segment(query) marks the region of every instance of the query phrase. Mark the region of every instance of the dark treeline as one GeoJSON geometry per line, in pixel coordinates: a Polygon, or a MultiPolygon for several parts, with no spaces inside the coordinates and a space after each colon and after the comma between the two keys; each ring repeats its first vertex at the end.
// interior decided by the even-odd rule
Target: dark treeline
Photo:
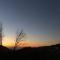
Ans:
{"type": "Polygon", "coordinates": [[[43,47],[33,48],[29,47],[18,50],[11,50],[5,47],[1,46],[0,47],[0,58],[4,59],[3,57],[5,57],[5,59],[17,59],[18,60],[18,59],[21,60],[36,60],[34,59],[39,60],[60,60],[60,44],[56,44],[58,45],[48,46],[43,47]]]}

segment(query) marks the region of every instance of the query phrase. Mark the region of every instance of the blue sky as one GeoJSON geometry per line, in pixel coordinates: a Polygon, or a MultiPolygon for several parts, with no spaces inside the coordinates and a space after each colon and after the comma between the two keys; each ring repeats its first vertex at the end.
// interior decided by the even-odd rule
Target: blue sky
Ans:
{"type": "Polygon", "coordinates": [[[29,35],[29,34],[32,35],[39,35],[37,34],[41,35],[41,33],[44,37],[44,35],[48,35],[48,38],[46,38],[42,37],[42,38],[37,36],[35,37],[31,37],[30,35],[29,39],[41,41],[41,40],[45,41],[46,40],[53,39],[54,40],[55,39],[59,41],[60,39],[60,0],[0,0],[0,20],[3,24],[3,31],[5,36],[15,36],[15,34],[18,28],[19,30],[23,29],[26,34],[29,35]]]}

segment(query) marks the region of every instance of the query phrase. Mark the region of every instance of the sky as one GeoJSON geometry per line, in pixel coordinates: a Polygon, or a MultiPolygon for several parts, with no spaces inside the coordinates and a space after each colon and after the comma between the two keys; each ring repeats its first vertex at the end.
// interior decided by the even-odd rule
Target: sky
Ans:
{"type": "Polygon", "coordinates": [[[26,38],[25,36],[23,44],[25,41],[26,45],[39,46],[43,45],[46,46],[44,45],[49,45],[53,44],[60,43],[60,0],[0,0],[0,21],[2,22],[3,26],[3,36],[4,34],[3,45],[9,46],[8,45],[10,46],[12,44],[13,46],[14,42],[15,38],[16,38],[16,34],[17,30],[19,30],[23,29],[23,30],[26,34],[26,38]],[[30,45],[29,44],[30,42],[30,45]]]}

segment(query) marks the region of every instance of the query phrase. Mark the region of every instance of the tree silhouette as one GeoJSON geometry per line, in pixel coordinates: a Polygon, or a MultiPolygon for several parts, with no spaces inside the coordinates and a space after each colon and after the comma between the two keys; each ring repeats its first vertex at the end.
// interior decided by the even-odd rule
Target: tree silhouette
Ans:
{"type": "Polygon", "coordinates": [[[22,39],[25,35],[25,34],[22,29],[17,35],[16,37],[15,44],[14,51],[16,49],[19,43],[19,42],[24,41],[22,39]]]}
{"type": "Polygon", "coordinates": [[[0,21],[0,45],[2,45],[2,23],[0,21]]]}

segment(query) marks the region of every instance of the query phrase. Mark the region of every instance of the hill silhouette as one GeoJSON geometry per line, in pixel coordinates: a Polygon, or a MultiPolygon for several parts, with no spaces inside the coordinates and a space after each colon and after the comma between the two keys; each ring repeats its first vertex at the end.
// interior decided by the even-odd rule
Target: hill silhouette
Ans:
{"type": "Polygon", "coordinates": [[[34,59],[41,60],[60,60],[60,44],[56,44],[58,45],[47,46],[41,47],[36,48],[26,47],[22,49],[14,51],[15,50],[11,50],[5,47],[1,46],[0,47],[0,56],[3,60],[2,56],[3,58],[4,56],[7,60],[7,57],[9,59],[13,59],[11,58],[16,59],[17,59],[21,60],[19,59],[24,60],[36,60],[34,59]]]}

